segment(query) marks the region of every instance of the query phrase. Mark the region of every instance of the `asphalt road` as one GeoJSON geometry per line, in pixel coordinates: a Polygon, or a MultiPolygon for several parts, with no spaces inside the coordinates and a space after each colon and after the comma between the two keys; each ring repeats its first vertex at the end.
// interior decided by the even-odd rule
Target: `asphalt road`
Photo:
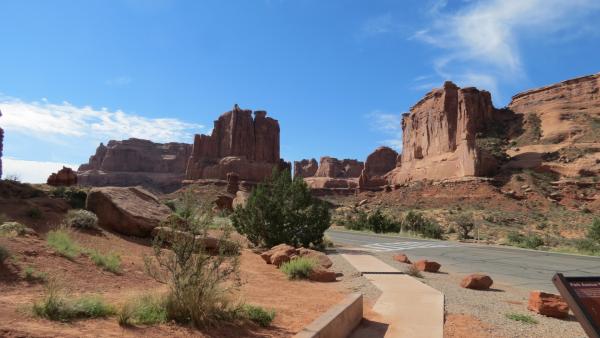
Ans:
{"type": "Polygon", "coordinates": [[[496,281],[531,290],[543,290],[557,293],[551,279],[556,272],[561,272],[567,276],[600,276],[600,257],[590,257],[521,249],[517,248],[462,243],[447,241],[436,241],[366,233],[335,230],[328,230],[327,235],[335,244],[367,250],[377,256],[390,256],[397,252],[405,252],[411,260],[426,259],[436,261],[442,265],[442,271],[460,274],[466,274],[478,272],[488,274],[496,281]]]}

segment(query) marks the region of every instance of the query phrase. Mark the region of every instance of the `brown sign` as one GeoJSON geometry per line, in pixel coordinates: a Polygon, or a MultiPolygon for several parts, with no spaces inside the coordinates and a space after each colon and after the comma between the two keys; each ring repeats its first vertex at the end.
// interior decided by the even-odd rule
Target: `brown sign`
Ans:
{"type": "Polygon", "coordinates": [[[577,319],[589,337],[600,338],[600,277],[566,277],[559,273],[553,277],[553,281],[558,290],[567,303],[577,319]]]}

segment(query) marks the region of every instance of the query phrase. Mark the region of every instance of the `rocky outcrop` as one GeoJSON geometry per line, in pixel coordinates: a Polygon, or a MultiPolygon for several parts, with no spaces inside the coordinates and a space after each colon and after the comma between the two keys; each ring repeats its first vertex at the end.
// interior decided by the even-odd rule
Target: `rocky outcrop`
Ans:
{"type": "Polygon", "coordinates": [[[270,176],[275,167],[284,168],[288,165],[281,160],[279,147],[280,131],[278,121],[269,117],[265,111],[255,111],[253,119],[251,110],[243,110],[236,105],[232,110],[223,114],[214,123],[214,128],[211,135],[196,135],[191,156],[187,162],[186,176],[187,180],[210,179],[227,180],[227,174],[233,172],[237,174],[241,180],[254,181],[261,181],[270,176]]]}
{"type": "Polygon", "coordinates": [[[485,134],[486,130],[495,123],[496,119],[501,112],[493,108],[490,93],[473,88],[460,88],[451,82],[446,82],[442,88],[431,91],[421,100],[411,108],[410,113],[404,115],[402,120],[403,140],[403,153],[398,167],[388,174],[389,181],[393,184],[398,184],[414,180],[430,179],[434,180],[470,176],[488,176],[494,173],[497,167],[497,162],[495,158],[476,143],[478,135],[485,134]]]}
{"type": "Polygon", "coordinates": [[[181,187],[181,182],[184,178],[186,165],[192,149],[191,144],[175,143],[160,144],[146,140],[131,138],[123,141],[110,140],[107,145],[100,144],[94,155],[90,157],[89,162],[80,166],[77,172],[79,184],[90,186],[131,186],[140,185],[150,189],[165,192],[171,192],[181,187]]]}
{"type": "Polygon", "coordinates": [[[565,142],[600,142],[600,134],[594,126],[600,118],[600,73],[572,79],[551,85],[526,91],[513,96],[508,108],[516,113],[524,115],[525,123],[521,132],[529,137],[517,137],[520,135],[514,135],[520,146],[531,144],[555,144],[565,142]]]}
{"type": "Polygon", "coordinates": [[[47,184],[53,186],[71,186],[77,184],[77,174],[70,168],[62,166],[64,167],[56,173],[52,173],[47,180],[47,184]]]}
{"type": "Polygon", "coordinates": [[[318,163],[314,158],[309,160],[308,159],[304,159],[300,161],[294,161],[294,177],[303,177],[303,178],[315,176],[318,169],[318,163]]]}
{"type": "Polygon", "coordinates": [[[86,209],[93,212],[97,215],[99,226],[110,229],[122,234],[143,237],[150,236],[153,229],[155,228],[171,214],[171,210],[160,202],[154,195],[140,187],[101,187],[91,189],[86,200],[86,209]]]}
{"type": "Polygon", "coordinates": [[[364,166],[364,163],[354,159],[348,159],[338,160],[337,158],[329,157],[321,157],[319,166],[314,176],[317,177],[340,178],[355,178],[359,177],[364,166]]]}
{"type": "Polygon", "coordinates": [[[380,147],[368,156],[359,179],[359,188],[363,189],[378,188],[387,184],[385,176],[388,172],[392,171],[396,166],[398,159],[398,153],[389,147],[380,147]]]}

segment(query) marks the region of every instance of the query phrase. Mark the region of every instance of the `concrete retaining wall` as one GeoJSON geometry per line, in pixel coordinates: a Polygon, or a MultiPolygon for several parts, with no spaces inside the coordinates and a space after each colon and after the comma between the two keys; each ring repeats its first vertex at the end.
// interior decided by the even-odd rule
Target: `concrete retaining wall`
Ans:
{"type": "Polygon", "coordinates": [[[359,293],[353,293],[345,298],[344,300],[333,307],[324,314],[311,323],[295,336],[295,338],[344,338],[348,336],[361,321],[363,317],[363,296],[359,293]]]}

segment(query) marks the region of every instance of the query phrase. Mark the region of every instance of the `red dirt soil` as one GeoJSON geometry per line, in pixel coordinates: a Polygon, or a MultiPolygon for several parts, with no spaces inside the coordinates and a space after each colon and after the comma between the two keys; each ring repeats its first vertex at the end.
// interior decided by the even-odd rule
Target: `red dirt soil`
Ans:
{"type": "Polygon", "coordinates": [[[499,337],[496,335],[492,335],[490,327],[482,322],[477,318],[473,316],[462,314],[447,314],[444,325],[444,338],[484,338],[499,337]]]}

